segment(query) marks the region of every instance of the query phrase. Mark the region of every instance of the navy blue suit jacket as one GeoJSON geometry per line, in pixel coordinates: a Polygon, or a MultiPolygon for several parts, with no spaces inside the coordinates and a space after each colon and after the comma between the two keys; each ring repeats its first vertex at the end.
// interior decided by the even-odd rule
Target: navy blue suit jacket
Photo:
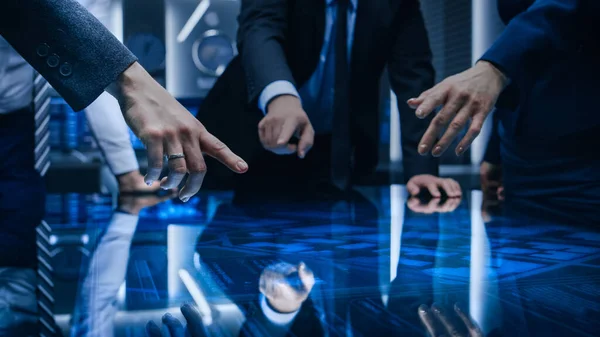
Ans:
{"type": "Polygon", "coordinates": [[[135,56],[112,35],[99,21],[82,6],[74,0],[1,0],[0,5],[0,33],[26,61],[32,65],[57,91],[74,110],[82,110],[99,96],[109,84],[115,81],[120,74],[136,61],[135,56]]]}
{"type": "Polygon", "coordinates": [[[506,192],[524,196],[541,195],[590,200],[600,200],[600,162],[597,149],[600,145],[600,114],[597,110],[600,72],[600,0],[499,0],[498,5],[501,16],[507,24],[506,29],[481,59],[494,64],[510,78],[512,84],[499,99],[500,104],[504,103],[499,118],[499,131],[502,157],[505,173],[506,192]]]}

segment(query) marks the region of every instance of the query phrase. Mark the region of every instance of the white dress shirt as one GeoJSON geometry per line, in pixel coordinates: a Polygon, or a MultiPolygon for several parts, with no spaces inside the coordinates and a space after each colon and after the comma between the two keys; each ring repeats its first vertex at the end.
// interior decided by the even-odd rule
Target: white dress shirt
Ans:
{"type": "Polygon", "coordinates": [[[7,113],[24,108],[31,104],[32,100],[33,90],[34,70],[10,45],[7,41],[0,36],[0,114],[7,113]]]}

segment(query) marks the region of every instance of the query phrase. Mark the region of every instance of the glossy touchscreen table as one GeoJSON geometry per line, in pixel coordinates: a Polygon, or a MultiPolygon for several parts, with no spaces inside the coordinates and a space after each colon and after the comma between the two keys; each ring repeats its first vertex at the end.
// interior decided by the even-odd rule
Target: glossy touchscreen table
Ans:
{"type": "MultiPolygon", "coordinates": [[[[459,200],[424,205],[407,199],[404,186],[362,188],[360,196],[349,201],[325,201],[305,204],[267,205],[244,208],[231,206],[229,193],[206,193],[186,203],[152,197],[122,200],[135,215],[112,211],[113,199],[97,195],[54,195],[48,197],[47,246],[51,266],[48,273],[52,287],[52,313],[56,331],[71,336],[146,336],[149,320],[161,326],[164,313],[172,314],[164,322],[188,324],[193,336],[455,336],[598,336],[600,329],[600,227],[537,219],[539,212],[505,215],[500,208],[495,214],[482,209],[483,199],[480,191],[471,191],[459,200]],[[188,305],[185,318],[179,309],[182,304],[188,305]]],[[[155,336],[171,336],[166,330],[155,336]]]]}

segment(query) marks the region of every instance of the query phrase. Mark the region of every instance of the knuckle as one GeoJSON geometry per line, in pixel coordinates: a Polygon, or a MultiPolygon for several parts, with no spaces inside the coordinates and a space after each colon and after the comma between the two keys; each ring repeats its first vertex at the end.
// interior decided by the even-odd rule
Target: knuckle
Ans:
{"type": "Polygon", "coordinates": [[[455,120],[450,123],[449,128],[454,130],[457,131],[463,128],[462,122],[460,121],[455,120]]]}
{"type": "Polygon", "coordinates": [[[484,99],[480,97],[476,96],[472,98],[471,99],[471,104],[474,109],[480,109],[484,108],[488,105],[485,99],[484,99]]]}
{"type": "Polygon", "coordinates": [[[183,137],[190,138],[194,135],[193,134],[192,128],[191,128],[187,126],[180,126],[178,130],[179,135],[183,137]]]}
{"type": "Polygon", "coordinates": [[[162,161],[158,160],[157,161],[153,161],[153,162],[149,164],[149,167],[154,170],[162,170],[163,166],[162,161]]]}
{"type": "Polygon", "coordinates": [[[205,163],[203,162],[199,163],[196,163],[192,165],[191,166],[189,171],[191,172],[189,173],[206,173],[207,171],[207,167],[205,163]]]}
{"type": "Polygon", "coordinates": [[[161,140],[164,136],[164,131],[160,129],[153,128],[145,130],[142,134],[140,138],[153,141],[157,140],[161,140]]]}
{"type": "MultiPolygon", "coordinates": [[[[171,164],[170,171],[179,175],[185,174],[187,173],[187,169],[185,163],[178,163],[174,164],[171,164]]],[[[179,160],[177,161],[181,161],[183,160],[179,160]]]]}
{"type": "Polygon", "coordinates": [[[471,98],[471,94],[468,92],[463,90],[459,90],[461,91],[458,91],[457,96],[462,100],[470,100],[471,98]]]}
{"type": "Polygon", "coordinates": [[[178,133],[176,129],[168,128],[170,129],[165,129],[163,132],[163,137],[167,139],[173,139],[177,137],[177,133],[178,133]]]}
{"type": "Polygon", "coordinates": [[[471,133],[475,135],[478,135],[481,131],[481,126],[479,125],[471,125],[470,130],[471,133]]]}
{"type": "Polygon", "coordinates": [[[221,141],[217,139],[214,140],[213,146],[214,150],[218,152],[223,152],[228,150],[228,146],[224,143],[221,141]]]}
{"type": "Polygon", "coordinates": [[[433,120],[434,125],[440,127],[441,127],[445,126],[447,123],[446,119],[443,115],[439,115],[439,113],[433,120]]]}

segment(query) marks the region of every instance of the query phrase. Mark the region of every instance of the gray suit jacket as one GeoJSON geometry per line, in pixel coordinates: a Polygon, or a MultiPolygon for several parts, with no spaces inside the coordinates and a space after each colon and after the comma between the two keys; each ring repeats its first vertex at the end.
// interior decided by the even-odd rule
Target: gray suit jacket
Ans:
{"type": "Polygon", "coordinates": [[[124,46],[90,13],[74,0],[0,0],[0,34],[57,90],[74,110],[82,110],[99,96],[109,84],[115,81],[120,73],[127,69],[137,58],[124,46]]]}

